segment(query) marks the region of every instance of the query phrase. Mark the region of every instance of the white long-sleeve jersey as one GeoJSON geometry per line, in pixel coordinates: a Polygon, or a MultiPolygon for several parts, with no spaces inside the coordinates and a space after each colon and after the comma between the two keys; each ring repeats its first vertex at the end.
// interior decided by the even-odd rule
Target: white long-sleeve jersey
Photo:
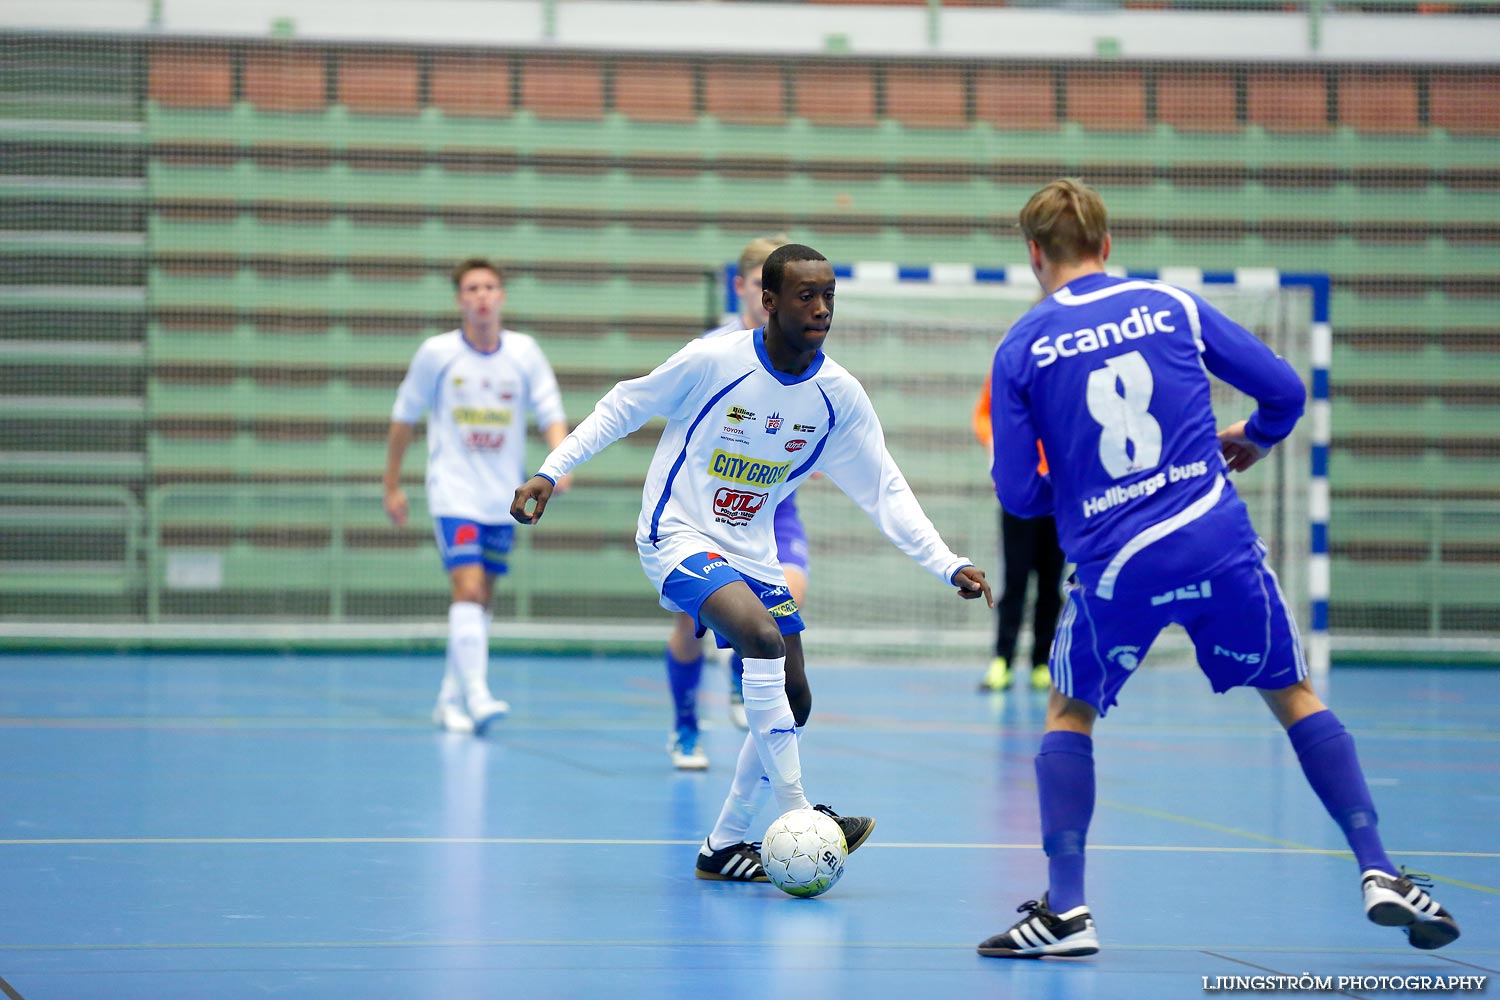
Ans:
{"type": "Polygon", "coordinates": [[[648,375],[617,384],[542,465],[539,473],[555,480],[657,415],[668,419],[647,474],[636,539],[644,570],[659,593],[668,574],[686,557],[704,550],[719,553],[741,574],[774,584],[786,583],[777,556],[772,522],[776,506],[815,471],[822,471],[864,511],[899,549],[946,583],[969,561],[953,553],[938,535],[885,446],[883,429],[861,384],[837,362],[820,352],[804,373],[795,376],[775,371],[765,350],[762,329],[693,340],[648,375]]]}
{"type": "Polygon", "coordinates": [[[539,429],[566,420],[555,374],[533,337],[503,329],[497,349],[485,354],[465,341],[459,329],[426,339],[416,353],[398,391],[391,420],[415,425],[426,412],[428,453],[426,481],[429,510],[433,516],[468,518],[483,524],[510,524],[509,505],[515,491],[525,479],[525,452],[528,413],[534,414],[539,429]]]}

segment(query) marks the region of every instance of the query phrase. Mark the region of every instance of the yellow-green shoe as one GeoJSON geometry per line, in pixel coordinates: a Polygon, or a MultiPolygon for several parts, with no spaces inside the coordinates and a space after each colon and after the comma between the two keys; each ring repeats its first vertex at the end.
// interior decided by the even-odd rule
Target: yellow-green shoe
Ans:
{"type": "Polygon", "coordinates": [[[1005,657],[996,657],[991,662],[984,676],[977,687],[980,692],[994,691],[1002,691],[1009,687],[1012,675],[1005,657]]]}
{"type": "Polygon", "coordinates": [[[1051,685],[1050,669],[1047,662],[1033,666],[1030,676],[1030,684],[1033,690],[1044,691],[1049,689],[1051,685]]]}

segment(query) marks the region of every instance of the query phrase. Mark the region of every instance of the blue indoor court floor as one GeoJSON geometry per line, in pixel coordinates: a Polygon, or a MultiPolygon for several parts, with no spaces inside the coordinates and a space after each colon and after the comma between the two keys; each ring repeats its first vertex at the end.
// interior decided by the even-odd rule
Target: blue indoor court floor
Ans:
{"type": "MultiPolygon", "coordinates": [[[[702,694],[712,768],[703,774],[674,773],[664,750],[670,715],[662,668],[657,659],[497,655],[491,678],[514,714],[482,740],[439,733],[427,718],[442,669],[441,655],[0,655],[0,993],[14,1000],[210,998],[714,998],[1007,998],[1063,1000],[1205,997],[1216,976],[1500,977],[1500,670],[1335,668],[1324,694],[1356,737],[1394,859],[1435,878],[1434,894],[1459,919],[1464,937],[1438,953],[1412,950],[1400,932],[1364,920],[1356,868],[1260,699],[1246,691],[1215,697],[1195,672],[1144,667],[1095,736],[1100,797],[1090,838],[1089,895],[1104,950],[1091,959],[1010,962],[976,956],[975,943],[1013,923],[1016,905],[1044,890],[1032,765],[1045,697],[1020,688],[1003,697],[973,693],[983,662],[911,670],[812,663],[815,713],[802,747],[809,798],[880,824],[831,893],[799,901],[770,887],[694,880],[693,853],[717,815],[742,735],[727,723],[723,673],[710,665],[702,694]]],[[[1416,995],[1358,986],[1328,996],[1416,995]]]]}

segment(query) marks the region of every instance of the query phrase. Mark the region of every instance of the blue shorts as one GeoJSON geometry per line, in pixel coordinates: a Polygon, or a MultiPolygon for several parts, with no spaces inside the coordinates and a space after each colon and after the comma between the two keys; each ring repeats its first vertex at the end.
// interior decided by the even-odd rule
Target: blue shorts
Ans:
{"type": "Polygon", "coordinates": [[[489,525],[462,518],[438,517],[435,521],[435,537],[445,569],[450,571],[459,566],[481,563],[486,572],[497,575],[505,574],[508,569],[505,558],[513,546],[514,524],[489,525]]]}
{"type": "Polygon", "coordinates": [[[807,536],[796,506],[795,493],[791,493],[776,507],[773,524],[778,560],[782,565],[795,567],[806,577],[809,571],[809,553],[807,536]]]}
{"type": "Polygon", "coordinates": [[[1264,562],[1265,548],[1258,542],[1257,559],[1239,562],[1209,578],[1156,595],[1117,595],[1111,600],[1101,600],[1072,578],[1067,587],[1067,600],[1051,650],[1050,665],[1053,683],[1061,693],[1090,704],[1103,716],[1117,700],[1118,692],[1145,658],[1158,633],[1170,623],[1182,624],[1194,644],[1198,663],[1217,694],[1239,686],[1278,690],[1308,676],[1298,632],[1274,573],[1264,562]]]}
{"type": "MultiPolygon", "coordinates": [[[[798,633],[806,629],[798,607],[786,586],[765,583],[745,576],[733,569],[723,557],[713,552],[702,552],[687,558],[669,574],[662,588],[662,596],[676,605],[677,609],[693,617],[697,635],[702,636],[706,630],[700,618],[701,605],[710,595],[724,586],[737,581],[743,581],[761,601],[777,624],[782,635],[798,633]]],[[[720,648],[730,648],[732,644],[715,632],[716,645],[720,648]]]]}

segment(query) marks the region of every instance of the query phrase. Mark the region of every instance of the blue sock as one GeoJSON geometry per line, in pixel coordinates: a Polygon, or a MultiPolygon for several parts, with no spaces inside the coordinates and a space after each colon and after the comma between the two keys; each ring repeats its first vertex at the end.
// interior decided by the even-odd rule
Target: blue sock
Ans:
{"type": "Polygon", "coordinates": [[[674,703],[676,730],[697,732],[697,692],[701,677],[703,665],[702,655],[691,661],[679,661],[668,651],[665,655],[667,673],[674,703]]]}
{"type": "Polygon", "coordinates": [[[1075,732],[1059,730],[1045,733],[1035,761],[1044,849],[1047,855],[1049,876],[1048,903],[1052,911],[1060,914],[1084,903],[1085,841],[1095,802],[1095,777],[1091,737],[1075,732]]]}
{"type": "Polygon", "coordinates": [[[1378,831],[1378,818],[1356,753],[1354,740],[1331,710],[1326,710],[1310,715],[1291,726],[1287,733],[1309,783],[1329,813],[1342,829],[1362,871],[1374,868],[1394,875],[1396,871],[1384,850],[1378,831]]]}

